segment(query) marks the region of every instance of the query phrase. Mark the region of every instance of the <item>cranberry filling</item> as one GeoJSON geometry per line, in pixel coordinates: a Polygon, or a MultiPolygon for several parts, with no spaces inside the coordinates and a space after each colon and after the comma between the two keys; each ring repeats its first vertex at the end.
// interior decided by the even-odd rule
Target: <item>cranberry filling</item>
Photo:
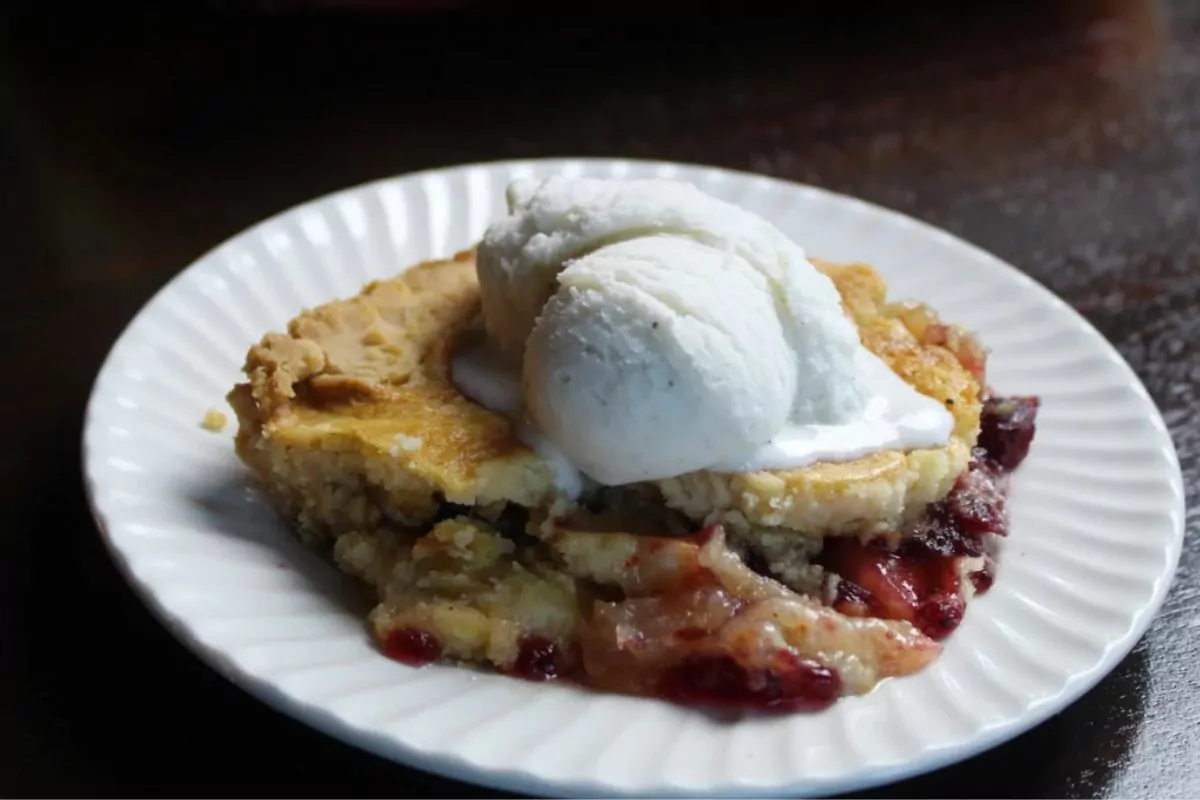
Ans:
{"type": "Polygon", "coordinates": [[[961,623],[964,607],[959,568],[961,558],[985,556],[984,566],[967,576],[978,595],[988,591],[994,579],[995,563],[985,555],[987,535],[1007,535],[1006,499],[1009,475],[1026,457],[1035,432],[1038,398],[989,398],[984,404],[979,442],[968,469],[945,500],[931,506],[917,529],[895,550],[877,542],[863,543],[851,537],[828,542],[818,561],[840,578],[832,606],[843,614],[908,620],[933,639],[942,639],[961,623]]]}
{"type": "Polygon", "coordinates": [[[945,637],[959,625],[965,611],[965,602],[958,592],[952,594],[944,593],[936,593],[921,602],[916,612],[915,625],[927,635],[936,640],[945,637]]]}
{"type": "Polygon", "coordinates": [[[843,578],[837,585],[834,605],[840,612],[855,616],[868,616],[879,609],[879,605],[871,593],[861,586],[848,579],[843,578]]]}
{"type": "Polygon", "coordinates": [[[852,616],[867,616],[910,621],[931,638],[940,639],[958,626],[963,612],[959,590],[956,554],[941,554],[913,538],[894,551],[881,543],[862,544],[857,539],[845,538],[827,543],[821,559],[826,568],[840,577],[833,607],[840,612],[852,616]]]}
{"type": "Polygon", "coordinates": [[[1003,471],[1012,472],[1020,465],[1027,455],[1036,430],[1036,417],[1040,403],[1038,397],[1012,397],[1002,398],[990,397],[985,400],[981,421],[981,428],[978,444],[988,459],[994,462],[1003,471]]]}
{"type": "Polygon", "coordinates": [[[558,677],[559,667],[558,663],[559,649],[555,643],[546,637],[535,635],[526,635],[521,639],[518,656],[510,670],[511,674],[529,680],[540,681],[558,677]]]}
{"type": "Polygon", "coordinates": [[[982,594],[991,588],[994,581],[996,566],[994,561],[989,557],[985,559],[983,568],[968,575],[976,594],[982,594]]]}
{"type": "Polygon", "coordinates": [[[403,628],[390,632],[384,644],[384,652],[389,658],[414,666],[422,666],[433,662],[441,655],[442,645],[438,638],[429,632],[414,628],[403,628]]]}
{"type": "Polygon", "coordinates": [[[659,683],[659,694],[666,699],[678,702],[784,711],[801,710],[818,710],[832,704],[842,693],[842,680],[836,671],[812,661],[799,658],[785,651],[779,651],[768,668],[746,668],[729,655],[719,654],[694,653],[666,671],[659,683]]]}
{"type": "Polygon", "coordinates": [[[687,627],[677,630],[674,635],[678,640],[685,642],[694,642],[699,641],[708,636],[709,632],[702,628],[698,627],[687,627]]]}

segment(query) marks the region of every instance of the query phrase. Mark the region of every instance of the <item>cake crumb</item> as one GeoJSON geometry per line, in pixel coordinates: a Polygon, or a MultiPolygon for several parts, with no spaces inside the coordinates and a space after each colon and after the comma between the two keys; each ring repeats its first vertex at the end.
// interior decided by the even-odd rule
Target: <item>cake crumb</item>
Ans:
{"type": "Polygon", "coordinates": [[[210,408],[205,413],[201,423],[201,427],[211,432],[220,432],[224,430],[227,424],[227,418],[225,414],[215,409],[210,408]]]}
{"type": "Polygon", "coordinates": [[[399,451],[410,452],[414,452],[420,449],[423,444],[423,439],[418,436],[416,437],[403,434],[396,434],[394,438],[396,445],[390,448],[393,456],[399,455],[399,451]]]}

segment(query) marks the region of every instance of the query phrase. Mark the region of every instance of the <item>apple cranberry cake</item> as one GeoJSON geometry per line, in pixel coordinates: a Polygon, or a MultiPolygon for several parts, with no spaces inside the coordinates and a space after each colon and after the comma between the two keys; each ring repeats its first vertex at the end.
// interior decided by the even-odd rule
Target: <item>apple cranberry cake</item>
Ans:
{"type": "Polygon", "coordinates": [[[369,624],[384,653],[405,663],[469,662],[528,679],[571,679],[600,689],[691,702],[778,709],[818,709],[844,694],[864,693],[883,678],[913,673],[935,658],[972,597],[988,589],[995,573],[991,542],[1006,533],[1007,476],[1023,461],[1034,433],[1037,399],[997,397],[988,389],[985,352],[972,336],[920,304],[889,302],[882,278],[869,266],[813,262],[832,281],[865,346],[917,391],[940,402],[953,416],[953,432],[944,446],[875,452],[852,460],[740,473],[706,470],[620,486],[593,486],[573,498],[557,490],[553,466],[516,436],[513,420],[465,397],[451,380],[453,353],[478,329],[481,303],[473,250],[367,285],[359,295],[308,310],[249,350],[242,381],[228,396],[238,416],[237,452],[277,510],[307,542],[329,550],[339,567],[370,585],[379,595],[369,624]]]}

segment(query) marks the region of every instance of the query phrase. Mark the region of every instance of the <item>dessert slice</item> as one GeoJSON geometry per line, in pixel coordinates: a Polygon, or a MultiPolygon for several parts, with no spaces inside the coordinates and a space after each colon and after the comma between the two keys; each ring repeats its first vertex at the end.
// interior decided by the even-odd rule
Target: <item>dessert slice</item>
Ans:
{"type": "Polygon", "coordinates": [[[775,231],[669,186],[624,187],[559,184],[562,197],[519,186],[512,199],[525,217],[492,230],[478,249],[423,264],[299,315],[284,333],[268,334],[248,352],[242,381],[228,395],[238,417],[237,452],[274,506],[302,538],[329,551],[338,566],[373,588],[379,600],[368,623],[384,654],[411,665],[440,661],[480,665],[522,678],[574,680],[599,689],[678,701],[783,710],[813,709],[926,666],[961,621],[968,601],[989,588],[997,570],[993,544],[1007,533],[1007,478],[1027,454],[1036,426],[1037,398],[998,398],[988,391],[985,352],[972,336],[920,304],[889,301],[885,283],[871,267],[807,260],[775,231]],[[767,321],[737,322],[705,286],[711,277],[767,321]],[[729,450],[770,417],[771,440],[751,453],[729,450]],[[772,339],[769,354],[744,369],[733,364],[758,337],[772,339]],[[908,417],[879,416],[882,400],[912,409],[908,417]],[[489,373],[479,353],[511,372],[489,373]],[[722,386],[734,374],[756,387],[722,386]],[[724,413],[742,416],[720,432],[724,413]],[[863,370],[878,370],[867,392],[863,370]]]}
{"type": "Polygon", "coordinates": [[[820,265],[839,288],[867,343],[931,391],[944,390],[954,409],[956,442],[944,448],[879,454],[845,464],[822,464],[781,474],[696,474],[658,482],[593,500],[610,518],[573,529],[580,512],[556,506],[553,470],[514,436],[510,421],[458,395],[448,378],[452,344],[478,310],[470,253],[451,261],[423,264],[393,280],[369,285],[360,296],[309,311],[291,324],[289,335],[268,335],[247,357],[247,380],[229,395],[239,417],[238,452],[293,529],[313,541],[332,541],[337,565],[375,587],[381,599],[369,622],[385,654],[414,665],[440,659],[482,663],[523,678],[574,677],[597,687],[678,699],[775,708],[811,708],[922,667],[941,650],[936,641],[957,626],[970,595],[987,589],[995,573],[985,539],[1005,531],[1004,478],[1028,448],[1036,402],[978,400],[984,358],[973,340],[907,305],[887,304],[879,277],[867,266],[820,265]],[[785,620],[783,641],[765,640],[771,619],[785,620]],[[520,524],[494,524],[507,508],[523,510],[520,524]],[[885,533],[866,542],[845,533],[885,533]],[[723,523],[689,538],[707,520],[723,523]]]}

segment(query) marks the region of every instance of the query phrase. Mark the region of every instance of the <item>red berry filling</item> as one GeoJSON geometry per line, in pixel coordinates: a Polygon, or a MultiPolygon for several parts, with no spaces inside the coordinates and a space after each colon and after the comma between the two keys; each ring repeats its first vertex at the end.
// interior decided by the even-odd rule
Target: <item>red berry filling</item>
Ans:
{"type": "Polygon", "coordinates": [[[994,583],[996,564],[989,556],[985,560],[983,568],[969,574],[968,577],[971,582],[976,594],[984,594],[994,583]]]}
{"type": "Polygon", "coordinates": [[[965,610],[965,602],[960,594],[936,593],[921,602],[916,612],[915,625],[933,639],[941,639],[957,628],[963,617],[965,610]]]}
{"type": "Polygon", "coordinates": [[[957,571],[957,556],[941,554],[914,542],[906,543],[895,551],[880,543],[863,544],[852,537],[828,542],[820,562],[839,578],[833,608],[850,616],[870,616],[911,622],[932,639],[940,639],[958,626],[963,614],[957,571]]]}
{"type": "Polygon", "coordinates": [[[442,651],[442,645],[439,639],[427,631],[414,628],[402,628],[390,632],[384,644],[384,652],[389,658],[414,666],[423,666],[438,659],[442,651]]]}
{"type": "Polygon", "coordinates": [[[864,543],[852,538],[828,540],[818,562],[839,577],[833,608],[848,615],[908,620],[933,639],[944,638],[961,623],[965,607],[960,578],[960,559],[985,555],[984,567],[967,575],[976,594],[987,592],[995,577],[995,563],[986,556],[986,537],[1008,535],[1006,501],[1009,473],[1026,458],[1035,430],[1038,398],[990,399],[985,402],[979,442],[969,467],[944,501],[932,505],[915,531],[893,550],[881,542],[864,543]]]}
{"type": "Polygon", "coordinates": [[[511,674],[528,680],[539,681],[551,679],[557,677],[559,672],[559,648],[555,643],[546,637],[535,635],[526,635],[521,639],[518,656],[511,668],[511,674]]]}
{"type": "Polygon", "coordinates": [[[981,419],[981,430],[977,443],[988,459],[994,462],[1003,471],[1012,472],[1020,465],[1027,455],[1036,430],[1036,417],[1040,403],[1038,397],[1012,397],[1002,398],[990,397],[985,401],[981,419]]]}
{"type": "Polygon", "coordinates": [[[842,693],[842,680],[837,672],[814,661],[799,658],[786,651],[779,651],[767,667],[744,667],[731,656],[724,654],[694,653],[666,671],[659,684],[659,694],[666,699],[678,702],[784,711],[821,709],[833,703],[842,693]]]}

